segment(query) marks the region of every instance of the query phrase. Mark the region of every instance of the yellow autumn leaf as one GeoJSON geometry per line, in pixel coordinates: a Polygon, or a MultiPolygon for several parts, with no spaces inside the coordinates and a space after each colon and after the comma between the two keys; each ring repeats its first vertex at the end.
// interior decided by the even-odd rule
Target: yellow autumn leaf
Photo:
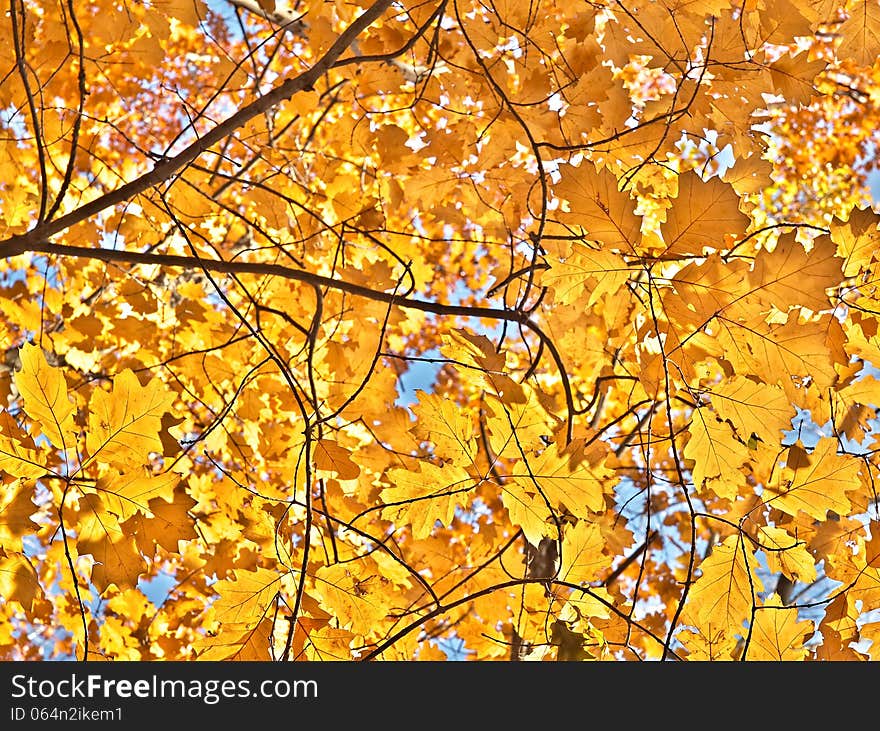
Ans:
{"type": "Polygon", "coordinates": [[[120,521],[124,521],[138,513],[151,516],[149,501],[158,497],[170,502],[174,501],[174,488],[181,480],[181,475],[171,472],[153,475],[143,468],[138,468],[126,473],[111,473],[98,478],[95,489],[100,493],[102,501],[109,511],[117,516],[120,521]]]}
{"type": "Polygon", "coordinates": [[[759,529],[759,541],[766,555],[769,569],[774,572],[781,572],[791,580],[807,583],[813,583],[817,578],[816,559],[807,550],[803,542],[799,542],[784,529],[762,525],[759,529]]]}
{"type": "Polygon", "coordinates": [[[841,37],[839,51],[843,57],[863,66],[870,67],[876,62],[877,50],[880,45],[880,8],[871,0],[857,0],[849,6],[849,17],[835,30],[841,37]]]}
{"type": "Polygon", "coordinates": [[[271,660],[269,649],[271,643],[270,639],[273,623],[270,618],[265,618],[252,625],[223,624],[218,631],[208,634],[194,643],[199,661],[227,661],[231,660],[257,662],[271,660]]]}
{"type": "Polygon", "coordinates": [[[442,336],[440,351],[443,356],[460,363],[478,368],[481,372],[489,394],[494,394],[506,404],[521,404],[527,401],[526,388],[507,374],[506,359],[503,351],[499,352],[494,344],[486,336],[473,333],[465,329],[456,329],[442,336]]]}
{"type": "Polygon", "coordinates": [[[665,253],[669,255],[702,254],[705,248],[722,248],[725,235],[741,236],[749,223],[749,218],[739,210],[740,199],[733,187],[717,178],[704,181],[693,170],[678,176],[678,195],[664,222],[660,228],[665,246],[665,253]]]}
{"type": "Polygon", "coordinates": [[[559,573],[559,579],[565,581],[578,584],[595,580],[606,566],[606,560],[603,554],[604,541],[599,524],[580,521],[573,527],[567,528],[563,536],[559,573]]]}
{"type": "Polygon", "coordinates": [[[44,461],[38,451],[24,446],[15,438],[0,434],[0,470],[14,477],[27,478],[37,478],[47,473],[48,469],[42,465],[44,461]]]}
{"type": "Polygon", "coordinates": [[[687,628],[677,633],[676,638],[686,648],[688,660],[701,662],[710,661],[733,661],[737,640],[726,626],[715,626],[709,624],[701,631],[687,628]]]}
{"type": "Polygon", "coordinates": [[[205,19],[207,12],[207,5],[201,0],[156,0],[152,5],[161,12],[183,23],[190,25],[196,25],[201,21],[205,19]]]}
{"type": "Polygon", "coordinates": [[[381,496],[383,507],[382,516],[400,525],[410,525],[414,537],[418,539],[428,536],[433,530],[436,523],[447,527],[451,524],[457,506],[465,506],[470,500],[469,493],[473,490],[475,482],[472,476],[463,468],[453,464],[441,467],[429,462],[419,461],[418,471],[403,469],[390,469],[387,475],[393,486],[382,489],[381,496]]]}
{"type": "Polygon", "coordinates": [[[557,301],[567,304],[582,302],[584,307],[589,308],[602,298],[619,290],[629,278],[630,270],[621,256],[600,248],[591,248],[579,242],[568,245],[560,246],[547,245],[553,255],[550,269],[542,273],[540,280],[542,284],[551,287],[555,293],[557,301]]]}
{"type": "Polygon", "coordinates": [[[412,429],[413,433],[420,438],[432,442],[435,446],[435,454],[458,465],[466,466],[472,463],[475,451],[473,423],[468,413],[463,411],[456,403],[437,394],[420,391],[418,395],[418,403],[414,404],[411,408],[417,419],[412,429]]]}
{"type": "Polygon", "coordinates": [[[356,635],[348,630],[331,626],[325,626],[310,630],[304,652],[304,659],[311,661],[351,661],[351,646],[356,635]]]}
{"type": "Polygon", "coordinates": [[[254,571],[242,570],[234,570],[232,579],[223,579],[213,584],[212,588],[219,596],[211,605],[214,617],[223,625],[228,624],[254,626],[266,615],[281,587],[282,574],[275,570],[264,568],[258,568],[254,571]]]}
{"type": "Polygon", "coordinates": [[[415,3],[267,0],[11,3],[0,17],[0,37],[11,57],[0,83],[0,572],[0,657],[141,661],[390,660],[859,660],[878,655],[872,609],[880,605],[880,527],[873,519],[880,464],[880,286],[880,228],[864,184],[880,122],[878,0],[666,0],[625,3],[506,0],[415,3]]]}
{"type": "Polygon", "coordinates": [[[356,479],[360,473],[360,468],[351,460],[350,451],[329,438],[316,441],[313,453],[316,467],[320,470],[335,475],[342,480],[356,479]]]}
{"type": "Polygon", "coordinates": [[[353,563],[340,563],[321,567],[314,573],[315,591],[322,606],[339,618],[340,629],[364,628],[366,631],[387,615],[387,609],[383,595],[387,590],[374,572],[365,569],[365,561],[361,560],[353,563]]]}
{"type": "Polygon", "coordinates": [[[512,525],[522,530],[523,534],[531,544],[537,546],[543,537],[558,538],[558,514],[549,507],[546,500],[535,488],[531,490],[523,489],[521,485],[513,485],[511,489],[503,486],[501,497],[502,502],[507,511],[509,520],[512,525]]]}
{"type": "Polygon", "coordinates": [[[0,551],[0,594],[5,600],[18,602],[26,610],[31,611],[35,599],[43,595],[43,590],[36,571],[31,563],[25,555],[19,552],[11,551],[0,551]]]}
{"type": "Polygon", "coordinates": [[[532,389],[525,388],[523,402],[517,403],[508,403],[488,394],[485,397],[486,411],[484,419],[489,443],[494,457],[521,459],[523,452],[533,451],[543,445],[542,438],[552,433],[553,425],[548,414],[542,408],[532,389]]]}
{"type": "Polygon", "coordinates": [[[715,410],[722,419],[729,420],[735,427],[741,439],[748,440],[753,434],[761,438],[769,444],[775,445],[782,439],[781,431],[791,429],[791,420],[794,415],[794,409],[780,387],[755,382],[743,376],[735,376],[712,388],[712,403],[715,410]]]}
{"type": "Polygon", "coordinates": [[[587,592],[573,591],[559,613],[560,618],[564,621],[573,621],[591,618],[608,619],[613,611],[608,607],[614,603],[613,598],[605,587],[599,587],[592,588],[587,592]]]}
{"type": "Polygon", "coordinates": [[[102,593],[109,585],[114,584],[121,589],[131,588],[137,585],[140,575],[147,570],[146,561],[138,549],[133,536],[124,531],[117,517],[109,512],[97,493],[83,494],[79,499],[79,517],[77,523],[77,537],[76,546],[79,554],[91,554],[95,562],[92,571],[91,580],[102,593]]]}
{"type": "Polygon", "coordinates": [[[33,514],[37,512],[38,506],[33,502],[35,484],[31,481],[17,480],[10,484],[4,485],[0,493],[0,549],[8,551],[22,551],[22,537],[35,533],[39,526],[32,518],[33,514]]]}
{"type": "Polygon", "coordinates": [[[641,217],[635,214],[635,202],[628,193],[619,190],[619,180],[607,170],[597,171],[591,163],[586,162],[577,167],[565,166],[561,171],[561,178],[554,188],[554,193],[569,202],[566,210],[558,214],[561,221],[582,227],[587,238],[600,242],[607,248],[627,252],[634,251],[641,241],[641,217]]]}
{"type": "Polygon", "coordinates": [[[765,384],[781,386],[790,399],[794,393],[794,381],[808,379],[820,389],[826,389],[834,383],[837,377],[835,362],[828,338],[834,324],[830,314],[816,320],[802,321],[793,310],[784,323],[766,322],[762,319],[745,323],[731,321],[721,318],[717,339],[738,374],[750,373],[765,384]]]}
{"type": "Polygon", "coordinates": [[[536,494],[555,511],[560,512],[564,506],[577,518],[589,519],[589,511],[601,511],[604,507],[606,493],[610,493],[619,478],[604,464],[607,457],[607,447],[595,442],[587,447],[584,440],[577,440],[564,449],[554,442],[536,457],[520,460],[513,475],[505,478],[504,489],[510,491],[523,491],[530,494],[536,494]]]}
{"type": "Polygon", "coordinates": [[[840,284],[842,260],[836,256],[834,245],[828,236],[816,239],[808,253],[791,232],[781,237],[772,252],[761,251],[756,258],[748,279],[752,293],[768,307],[783,302],[789,307],[802,305],[816,311],[829,308],[831,301],[827,292],[840,284]]]}
{"type": "Polygon", "coordinates": [[[803,660],[809,652],[804,643],[813,633],[814,627],[812,622],[798,619],[798,609],[783,607],[779,596],[774,593],[767,597],[763,605],[756,611],[746,658],[753,661],[792,661],[803,660]]]}
{"type": "Polygon", "coordinates": [[[736,495],[743,476],[739,469],[750,456],[747,446],[733,438],[729,425],[718,419],[707,409],[696,409],[689,429],[691,437],[684,449],[684,456],[694,462],[692,474],[695,487],[699,491],[709,488],[722,497],[731,497],[736,495]]]}
{"type": "Polygon", "coordinates": [[[836,245],[836,254],[844,260],[843,271],[845,276],[852,277],[857,275],[877,257],[880,250],[880,230],[878,226],[880,219],[877,214],[870,208],[860,208],[851,212],[845,222],[835,218],[830,224],[830,234],[832,242],[836,245]]]}
{"type": "Polygon", "coordinates": [[[143,387],[130,369],[125,369],[113,379],[112,391],[96,390],[89,405],[88,431],[86,439],[90,462],[97,460],[124,468],[133,465],[141,466],[148,463],[150,452],[162,453],[163,447],[160,432],[162,428],[161,419],[169,410],[175,398],[160,380],[154,379],[143,387]]]}
{"type": "Polygon", "coordinates": [[[69,397],[67,385],[62,371],[49,365],[42,349],[38,345],[27,343],[22,346],[19,355],[23,367],[14,376],[15,383],[23,398],[25,411],[36,423],[52,445],[60,449],[69,449],[76,445],[77,430],[74,420],[76,407],[69,397]]]}
{"type": "Polygon", "coordinates": [[[778,471],[778,477],[768,488],[765,500],[770,506],[795,516],[801,511],[819,521],[824,521],[829,511],[842,515],[848,514],[850,503],[846,493],[860,488],[858,476],[860,463],[837,453],[840,444],[836,438],[822,437],[806,458],[807,464],[793,468],[788,466],[778,471]]]}
{"type": "Polygon", "coordinates": [[[764,588],[756,572],[758,564],[753,552],[738,535],[732,535],[714,547],[708,557],[699,565],[700,575],[692,585],[688,599],[688,623],[693,624],[706,637],[713,636],[712,628],[729,628],[736,630],[749,618],[757,594],[764,588]]]}

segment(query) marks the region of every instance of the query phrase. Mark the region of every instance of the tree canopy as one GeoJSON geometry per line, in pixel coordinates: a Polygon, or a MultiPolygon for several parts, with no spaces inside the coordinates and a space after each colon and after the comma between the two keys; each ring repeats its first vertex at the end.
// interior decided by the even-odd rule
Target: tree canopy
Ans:
{"type": "Polygon", "coordinates": [[[880,125],[879,0],[328,0],[11,0],[0,23],[0,656],[9,659],[234,660],[878,660],[880,621],[880,421],[880,231],[868,189],[880,125]]]}

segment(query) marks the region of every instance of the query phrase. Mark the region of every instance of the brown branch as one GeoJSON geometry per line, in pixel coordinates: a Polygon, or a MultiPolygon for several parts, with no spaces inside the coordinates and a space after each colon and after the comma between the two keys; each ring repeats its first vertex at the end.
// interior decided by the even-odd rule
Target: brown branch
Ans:
{"type": "Polygon", "coordinates": [[[68,0],[67,4],[70,17],[77,39],[77,54],[78,70],[77,74],[78,94],[78,104],[70,141],[70,151],[67,164],[62,182],[53,204],[46,215],[46,219],[51,219],[60,208],[71,184],[73,176],[79,144],[79,140],[87,91],[85,68],[85,43],[84,36],[76,16],[73,0],[68,0]]]}
{"type": "MultiPolygon", "coordinates": [[[[30,234],[11,238],[20,242],[15,245],[16,254],[29,252],[105,261],[173,267],[234,275],[247,274],[279,277],[344,292],[406,309],[414,309],[438,315],[484,318],[517,323],[533,332],[550,353],[560,375],[569,421],[575,410],[570,383],[560,353],[551,339],[525,312],[485,307],[443,304],[400,296],[392,292],[377,291],[361,285],[275,264],[206,259],[177,255],[154,254],[111,249],[80,247],[37,241],[21,244],[30,234]]],[[[5,252],[0,243],[0,256],[5,252]]]]}
{"type": "Polygon", "coordinates": [[[26,49],[25,44],[27,19],[25,6],[23,2],[19,0],[18,5],[20,9],[16,9],[16,0],[10,0],[9,10],[16,66],[26,98],[32,125],[40,175],[40,199],[38,217],[40,223],[44,220],[48,203],[49,184],[46,163],[46,155],[40,123],[40,119],[28,76],[31,69],[25,57],[26,49]]]}

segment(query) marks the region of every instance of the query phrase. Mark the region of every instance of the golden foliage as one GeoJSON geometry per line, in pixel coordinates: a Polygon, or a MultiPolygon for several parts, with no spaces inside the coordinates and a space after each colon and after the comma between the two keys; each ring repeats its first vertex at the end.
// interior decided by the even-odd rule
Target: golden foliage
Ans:
{"type": "Polygon", "coordinates": [[[880,586],[878,480],[880,381],[880,224],[867,188],[880,120],[880,28],[876,2],[601,1],[312,3],[292,11],[284,1],[238,4],[239,25],[223,0],[84,4],[13,0],[0,21],[0,347],[0,657],[165,660],[531,659],[569,661],[660,659],[781,661],[875,659],[880,586]]]}

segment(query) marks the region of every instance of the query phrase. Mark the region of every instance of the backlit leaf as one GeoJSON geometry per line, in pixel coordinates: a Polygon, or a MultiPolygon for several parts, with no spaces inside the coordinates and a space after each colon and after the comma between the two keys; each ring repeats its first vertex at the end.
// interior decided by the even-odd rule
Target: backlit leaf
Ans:
{"type": "Polygon", "coordinates": [[[174,397],[165,388],[161,381],[151,379],[146,386],[141,386],[137,378],[131,370],[126,369],[115,378],[111,391],[100,390],[95,392],[90,404],[89,425],[86,442],[92,460],[105,461],[118,466],[141,465],[148,461],[150,452],[162,452],[162,443],[160,435],[162,416],[169,410],[174,397]]]}
{"type": "Polygon", "coordinates": [[[41,431],[55,447],[67,449],[75,445],[77,429],[73,419],[76,408],[68,395],[68,389],[62,371],[49,365],[41,348],[37,345],[25,343],[20,350],[22,369],[15,374],[15,383],[23,397],[25,410],[29,416],[37,422],[41,431]]]}
{"type": "Polygon", "coordinates": [[[806,463],[782,469],[777,480],[769,488],[769,493],[765,499],[774,507],[796,516],[799,510],[820,521],[825,520],[829,511],[843,515],[850,510],[850,501],[845,493],[859,488],[858,474],[860,467],[859,462],[837,455],[838,443],[835,438],[820,438],[813,451],[806,457],[806,463]]]}
{"type": "Polygon", "coordinates": [[[813,633],[813,623],[808,621],[798,621],[798,608],[781,608],[779,597],[773,593],[765,601],[766,606],[756,613],[751,640],[748,651],[748,659],[758,661],[790,661],[803,660],[809,652],[804,643],[813,633]]]}
{"type": "Polygon", "coordinates": [[[696,626],[709,634],[709,627],[723,627],[738,631],[744,621],[749,618],[755,595],[763,589],[761,582],[754,572],[758,565],[753,553],[738,536],[732,535],[720,544],[713,547],[711,554],[700,564],[700,575],[693,585],[690,594],[696,626]]]}

